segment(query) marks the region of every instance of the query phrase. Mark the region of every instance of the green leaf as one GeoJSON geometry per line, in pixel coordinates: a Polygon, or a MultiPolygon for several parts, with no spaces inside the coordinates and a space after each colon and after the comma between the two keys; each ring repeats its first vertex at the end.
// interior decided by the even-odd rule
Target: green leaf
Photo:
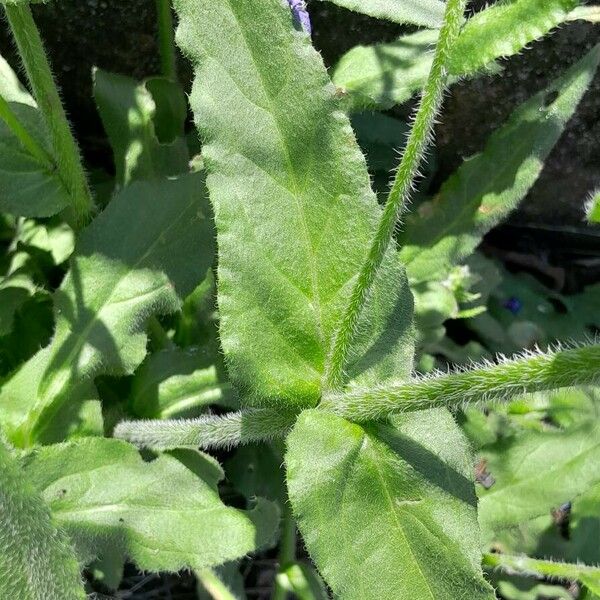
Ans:
{"type": "MultiPolygon", "coordinates": [[[[366,166],[346,117],[337,110],[337,100],[320,57],[309,44],[308,36],[294,30],[291,12],[277,0],[187,0],[174,3],[179,15],[178,43],[193,62],[196,77],[190,101],[204,142],[203,155],[209,176],[207,182],[215,212],[219,252],[219,312],[221,320],[221,339],[233,382],[244,391],[244,401],[255,404],[281,402],[310,406],[318,401],[333,334],[377,226],[381,211],[370,188],[366,166]]],[[[349,378],[369,382],[391,374],[399,362],[409,369],[412,358],[410,297],[395,250],[390,250],[363,320],[348,370],[349,378]]]]}
{"type": "Polygon", "coordinates": [[[0,336],[7,335],[12,329],[16,311],[35,293],[37,288],[29,276],[24,274],[16,273],[0,279],[0,336]]]}
{"type": "MultiPolygon", "coordinates": [[[[421,90],[425,82],[432,60],[431,48],[437,41],[438,31],[421,31],[403,36],[396,41],[368,46],[357,46],[345,54],[334,68],[333,79],[335,85],[346,92],[346,106],[353,111],[368,108],[386,109],[409,100],[413,94],[421,90]]],[[[517,0],[510,2],[498,3],[478,13],[465,24],[451,55],[449,71],[452,80],[487,69],[494,70],[494,61],[517,54],[533,41],[544,36],[551,30],[565,21],[570,10],[578,4],[578,0],[517,0]]]]}
{"type": "Polygon", "coordinates": [[[394,419],[393,425],[384,423],[359,426],[334,415],[314,410],[302,412],[288,440],[287,465],[290,500],[305,542],[318,568],[335,593],[345,600],[354,599],[366,600],[389,597],[413,599],[448,598],[493,599],[493,593],[481,574],[481,553],[469,454],[466,443],[449,414],[443,411],[427,411],[394,419]]]}
{"type": "Polygon", "coordinates": [[[403,36],[394,42],[367,46],[356,46],[342,56],[334,68],[332,75],[333,83],[344,92],[345,107],[350,111],[358,111],[366,109],[386,109],[409,100],[412,95],[423,88],[433,60],[432,52],[439,34],[438,30],[425,30],[403,36]]]}
{"type": "Polygon", "coordinates": [[[213,257],[213,228],[202,175],[187,175],[175,180],[132,184],[119,193],[104,212],[81,234],[69,273],[55,296],[56,332],[51,344],[39,352],[4,385],[0,392],[1,417],[12,440],[19,445],[28,445],[35,441],[54,441],[63,439],[66,428],[72,425],[80,403],[97,397],[91,379],[100,374],[130,374],[141,363],[146,353],[145,321],[153,314],[174,312],[180,308],[182,300],[205,275],[213,257]]]}
{"type": "Polygon", "coordinates": [[[230,384],[223,381],[223,374],[214,363],[214,357],[204,349],[192,348],[184,350],[177,348],[171,348],[150,355],[137,370],[132,383],[131,410],[135,416],[149,418],[169,418],[176,416],[199,414],[206,407],[212,404],[229,404],[234,398],[230,384]]]}
{"type": "Polygon", "coordinates": [[[84,600],[86,596],[80,577],[79,566],[72,547],[63,531],[57,528],[46,505],[26,477],[4,442],[0,438],[0,544],[2,548],[0,555],[0,597],[5,599],[32,600],[84,600]]]}
{"type": "Polygon", "coordinates": [[[402,24],[412,24],[430,27],[438,27],[442,24],[444,12],[444,3],[440,0],[325,0],[349,10],[367,15],[375,18],[382,19],[402,24]]]}
{"type": "Polygon", "coordinates": [[[443,274],[474,250],[484,234],[509,213],[527,193],[541,172],[545,159],[557,141],[594,75],[600,60],[600,45],[596,47],[558,79],[517,109],[506,124],[491,136],[483,152],[467,160],[444,184],[434,200],[421,204],[418,210],[407,218],[405,230],[401,240],[403,244],[401,255],[411,280],[422,281],[443,274]]]}
{"type": "Polygon", "coordinates": [[[587,220],[591,223],[600,223],[600,188],[591,193],[590,197],[587,202],[585,207],[587,220]]]}
{"type": "Polygon", "coordinates": [[[277,508],[270,502],[260,499],[252,511],[243,511],[225,506],[218,497],[217,484],[224,474],[217,462],[208,456],[195,451],[179,451],[176,456],[162,455],[148,463],[144,462],[134,447],[122,441],[102,438],[89,438],[78,441],[39,448],[24,457],[23,462],[27,477],[50,506],[54,518],[72,539],[82,564],[109,553],[132,559],[141,570],[162,571],[177,571],[183,568],[201,569],[241,557],[271,541],[277,530],[279,515],[277,508]]]}
{"type": "Polygon", "coordinates": [[[187,108],[185,97],[178,84],[159,77],[149,79],[139,83],[131,78],[94,69],[94,95],[103,124],[113,148],[118,183],[125,185],[136,179],[153,179],[182,173],[188,170],[189,157],[183,135],[187,108]]]}
{"type": "Polygon", "coordinates": [[[568,431],[546,432],[528,431],[518,436],[500,440],[492,446],[482,449],[481,453],[487,462],[487,469],[496,481],[489,490],[480,489],[479,518],[487,542],[493,541],[495,535],[504,529],[515,528],[528,521],[545,514],[564,503],[571,501],[594,485],[600,483],[600,473],[593,467],[600,459],[599,426],[591,420],[568,431]]]}
{"type": "Polygon", "coordinates": [[[224,465],[228,480],[232,483],[234,487],[248,499],[258,496],[279,501],[283,506],[287,501],[287,495],[285,489],[284,471],[282,465],[283,452],[273,444],[245,444],[236,449],[235,453],[224,465]]]}
{"type": "Polygon", "coordinates": [[[580,496],[573,502],[570,517],[571,560],[580,561],[590,564],[600,564],[600,548],[598,544],[600,537],[600,485],[595,485],[580,496]]]}
{"type": "Polygon", "coordinates": [[[557,26],[566,21],[570,11],[579,4],[579,0],[512,0],[508,2],[501,2],[474,15],[465,26],[453,53],[449,69],[453,75],[471,75],[499,58],[512,56],[519,53],[531,42],[542,37],[557,26]]]}
{"type": "Polygon", "coordinates": [[[56,169],[56,157],[53,155],[44,120],[34,100],[24,88],[6,61],[0,55],[0,210],[17,215],[31,217],[47,217],[59,212],[69,204],[69,195],[60,178],[56,169]]]}

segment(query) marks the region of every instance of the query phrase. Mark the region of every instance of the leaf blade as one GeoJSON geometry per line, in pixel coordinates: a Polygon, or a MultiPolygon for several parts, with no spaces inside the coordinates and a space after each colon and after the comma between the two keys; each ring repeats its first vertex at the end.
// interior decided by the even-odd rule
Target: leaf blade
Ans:
{"type": "Polygon", "coordinates": [[[335,593],[346,599],[386,598],[392,589],[397,598],[447,598],[451,597],[492,598],[491,588],[484,582],[479,563],[481,559],[476,518],[476,506],[466,445],[449,414],[442,411],[425,411],[418,417],[399,418],[394,425],[372,424],[362,427],[330,414],[309,410],[302,414],[289,438],[286,460],[290,498],[299,526],[312,557],[335,593]],[[431,432],[432,427],[447,436],[443,447],[431,432]]]}
{"type": "Polygon", "coordinates": [[[199,569],[218,565],[237,558],[271,541],[277,529],[278,513],[274,504],[260,500],[254,510],[244,511],[225,506],[218,497],[217,484],[224,474],[215,459],[194,451],[178,451],[175,456],[163,455],[147,464],[132,446],[122,441],[103,438],[88,438],[75,442],[69,442],[42,448],[24,457],[24,468],[31,481],[50,505],[53,515],[73,540],[82,562],[86,563],[96,557],[110,552],[130,557],[141,569],[177,571],[185,567],[199,569]],[[229,536],[222,536],[225,529],[229,536]]]}
{"type": "Polygon", "coordinates": [[[405,231],[401,239],[402,246],[401,257],[412,281],[422,281],[443,273],[474,250],[483,235],[509,213],[526,194],[539,176],[545,159],[558,139],[593,77],[600,61],[600,46],[597,46],[559,78],[518,108],[503,127],[492,134],[483,152],[468,160],[444,183],[438,196],[432,201],[420,206],[418,211],[407,217],[405,231]]]}
{"type": "MultiPolygon", "coordinates": [[[[199,131],[204,139],[203,154],[209,174],[207,183],[215,210],[219,251],[219,305],[221,320],[221,338],[232,378],[248,398],[246,402],[259,404],[280,401],[302,405],[314,405],[318,399],[333,331],[354,277],[358,272],[381,213],[370,187],[364,159],[359,152],[347,119],[339,112],[324,66],[302,33],[294,32],[291,13],[276,0],[259,0],[251,5],[240,0],[211,2],[195,0],[175,3],[180,19],[177,41],[195,66],[196,78],[191,99],[199,131]],[[230,105],[235,105],[240,119],[233,123],[228,114],[230,105]]],[[[379,283],[380,291],[372,309],[379,312],[379,330],[365,328],[354,359],[356,373],[369,378],[377,370],[372,359],[362,360],[384,335],[386,320],[397,321],[396,346],[405,359],[410,342],[410,301],[395,252],[390,251],[379,283]]]]}
{"type": "Polygon", "coordinates": [[[63,408],[80,404],[83,400],[96,397],[90,379],[101,373],[117,374],[130,373],[140,364],[146,353],[145,319],[152,314],[177,311],[182,300],[205,275],[212,260],[212,226],[209,207],[205,198],[202,175],[187,175],[175,180],[133,184],[124,189],[81,235],[69,274],[55,295],[56,333],[51,343],[28,362],[0,389],[0,402],[3,407],[2,418],[14,443],[27,445],[36,439],[60,440],[64,435],[63,429],[73,417],[60,419],[63,425],[53,432],[59,413],[63,408]],[[196,258],[190,263],[188,253],[196,258]]]}

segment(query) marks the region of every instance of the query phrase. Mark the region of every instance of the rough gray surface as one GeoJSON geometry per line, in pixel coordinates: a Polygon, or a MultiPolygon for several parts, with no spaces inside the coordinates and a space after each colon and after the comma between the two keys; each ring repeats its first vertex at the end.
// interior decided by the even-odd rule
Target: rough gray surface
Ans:
{"type": "MultiPolygon", "coordinates": [[[[149,0],[56,0],[46,5],[35,6],[35,15],[47,44],[66,103],[87,157],[93,164],[104,166],[110,164],[110,157],[91,96],[91,68],[95,66],[140,78],[158,72],[155,15],[155,3],[149,0]]],[[[439,166],[438,183],[448,176],[463,158],[481,149],[488,135],[505,120],[511,110],[571,64],[600,39],[600,26],[572,22],[543,41],[533,44],[530,50],[508,61],[503,75],[466,82],[453,87],[446,101],[441,123],[437,128],[439,166]]],[[[582,225],[581,205],[589,190],[600,183],[600,79],[598,76],[557,147],[548,160],[543,174],[521,209],[512,217],[512,221],[582,225]]],[[[314,43],[320,49],[327,64],[332,65],[341,54],[356,44],[393,39],[402,28],[358,15],[324,2],[309,2],[314,28],[314,43]]],[[[5,26],[0,35],[0,49],[14,65],[15,59],[5,26]]],[[[180,74],[188,87],[190,74],[185,61],[180,60],[180,74]]],[[[401,115],[407,113],[408,107],[395,111],[401,115]]]]}

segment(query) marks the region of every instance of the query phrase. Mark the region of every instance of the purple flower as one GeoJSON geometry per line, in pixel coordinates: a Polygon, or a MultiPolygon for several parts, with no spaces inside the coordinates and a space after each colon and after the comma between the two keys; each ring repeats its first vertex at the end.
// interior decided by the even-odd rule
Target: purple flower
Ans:
{"type": "Polygon", "coordinates": [[[511,313],[515,315],[519,313],[522,307],[522,303],[517,297],[512,297],[507,300],[503,303],[504,308],[508,309],[511,313]]]}
{"type": "Polygon", "coordinates": [[[295,20],[296,24],[300,26],[304,31],[310,35],[312,31],[310,17],[306,7],[306,4],[304,0],[287,0],[290,7],[295,20]]]}

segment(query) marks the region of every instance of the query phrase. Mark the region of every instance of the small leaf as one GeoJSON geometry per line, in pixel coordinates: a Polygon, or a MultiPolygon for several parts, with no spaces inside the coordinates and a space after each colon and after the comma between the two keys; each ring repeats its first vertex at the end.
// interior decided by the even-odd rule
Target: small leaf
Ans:
{"type": "Polygon", "coordinates": [[[47,505],[40,497],[21,469],[18,462],[0,438],[0,547],[0,597],[4,599],[27,600],[84,600],[86,596],[80,577],[79,566],[72,547],[63,531],[57,528],[47,505]]]}
{"type": "Polygon", "coordinates": [[[149,356],[136,372],[132,384],[131,408],[132,414],[139,417],[164,419],[176,416],[194,416],[202,412],[202,409],[212,404],[231,404],[235,397],[230,385],[224,381],[224,375],[214,363],[214,356],[205,350],[192,348],[184,350],[173,348],[161,351],[149,356]]]}
{"type": "Polygon", "coordinates": [[[175,312],[181,305],[181,299],[191,292],[205,275],[213,257],[213,228],[202,175],[195,174],[168,181],[132,184],[123,190],[80,236],[70,271],[55,296],[56,332],[51,344],[39,352],[4,385],[0,392],[1,418],[15,444],[26,445],[36,440],[54,441],[63,439],[64,429],[72,423],[74,415],[61,414],[61,410],[77,412],[78,404],[97,397],[91,379],[100,374],[130,374],[141,363],[146,353],[145,321],[151,314],[175,312]]]}
{"type": "Polygon", "coordinates": [[[132,559],[141,570],[162,571],[177,571],[183,568],[201,569],[241,557],[270,542],[276,533],[279,517],[277,508],[270,502],[260,499],[252,511],[243,511],[225,506],[218,497],[217,484],[224,474],[214,459],[195,451],[179,452],[178,457],[162,455],[147,464],[132,446],[123,441],[101,438],[88,438],[83,440],[40,448],[23,457],[23,465],[28,478],[50,506],[54,518],[72,539],[82,564],[109,553],[132,559]]]}
{"type": "MultiPolygon", "coordinates": [[[[193,63],[196,75],[190,102],[204,143],[203,154],[208,174],[207,180],[217,224],[219,256],[219,306],[221,339],[232,382],[242,389],[242,401],[253,404],[286,403],[309,407],[318,401],[333,334],[382,213],[370,188],[367,169],[346,117],[340,113],[324,65],[304,34],[294,30],[289,8],[278,0],[187,0],[174,3],[180,19],[177,41],[193,63]],[[233,106],[238,118],[230,119],[233,106]]],[[[348,371],[349,377],[366,383],[392,373],[399,363],[409,372],[412,359],[412,302],[395,249],[390,249],[364,318],[348,371]]]]}
{"type": "Polygon", "coordinates": [[[587,220],[591,223],[600,223],[600,188],[591,193],[589,198],[586,204],[586,214],[587,220]]]}
{"type": "Polygon", "coordinates": [[[30,217],[47,217],[58,213],[70,203],[68,192],[59,177],[56,168],[56,159],[52,152],[44,120],[34,100],[24,88],[6,61],[0,55],[0,210],[16,215],[30,217]]]}
{"type": "MultiPolygon", "coordinates": [[[[438,31],[421,31],[403,36],[396,41],[368,46],[357,46],[341,57],[333,72],[333,82],[347,94],[345,100],[348,110],[355,111],[367,108],[386,109],[405,102],[423,88],[433,57],[431,49],[437,41],[438,31]]],[[[498,3],[478,13],[467,21],[452,51],[449,68],[451,82],[486,69],[495,70],[494,61],[517,54],[533,41],[544,36],[551,30],[565,21],[570,9],[578,4],[577,0],[515,0],[511,2],[498,3]]]]}
{"type": "Polygon", "coordinates": [[[411,24],[429,27],[440,27],[443,21],[444,9],[444,3],[440,0],[325,0],[352,11],[364,14],[375,18],[382,19],[402,24],[411,24]]]}
{"type": "Polygon", "coordinates": [[[411,280],[422,281],[443,274],[474,250],[484,234],[514,209],[535,182],[541,171],[546,157],[557,141],[592,79],[600,61],[600,44],[544,90],[519,107],[511,116],[506,124],[492,135],[483,152],[467,160],[443,185],[435,200],[421,204],[416,211],[407,218],[405,230],[401,240],[403,244],[401,255],[411,280]]]}
{"type": "Polygon", "coordinates": [[[183,92],[176,83],[157,77],[139,83],[131,78],[94,69],[94,96],[106,131],[113,149],[118,183],[125,186],[134,180],[153,179],[182,173],[188,170],[189,157],[183,135],[187,108],[183,92]]]}
{"type": "Polygon", "coordinates": [[[451,416],[446,411],[427,411],[394,419],[394,426],[384,423],[359,426],[334,415],[308,409],[301,414],[289,438],[286,459],[290,500],[306,545],[322,575],[340,598],[362,600],[386,598],[392,593],[398,599],[466,598],[490,600],[495,596],[481,574],[481,553],[476,514],[476,503],[466,442],[456,427],[451,416]]]}

